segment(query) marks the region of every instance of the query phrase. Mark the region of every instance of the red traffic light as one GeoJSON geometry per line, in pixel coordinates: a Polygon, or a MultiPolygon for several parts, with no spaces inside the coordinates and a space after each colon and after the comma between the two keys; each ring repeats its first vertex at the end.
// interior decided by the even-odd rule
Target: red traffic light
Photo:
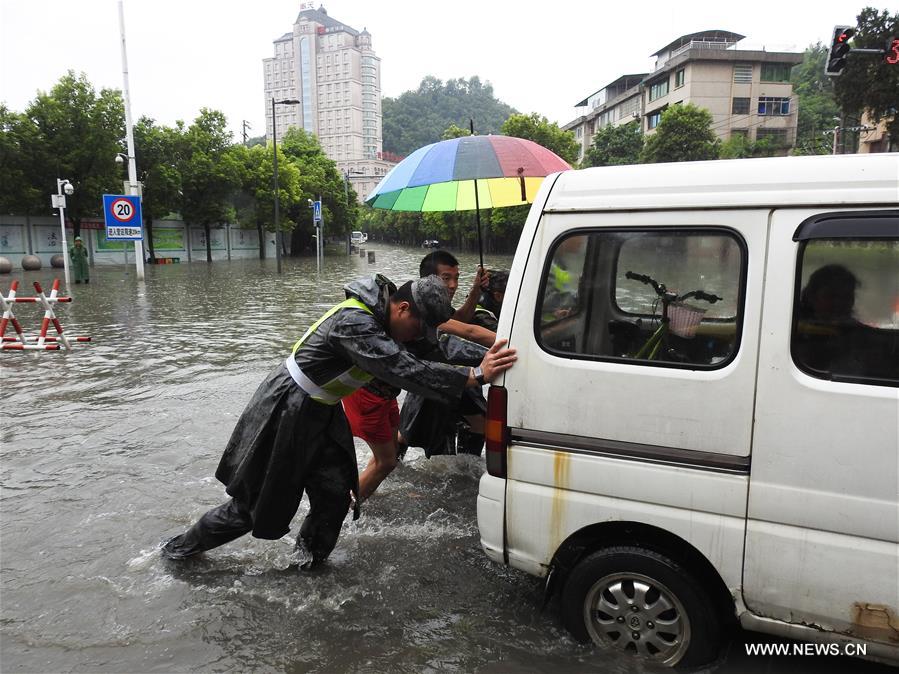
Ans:
{"type": "Polygon", "coordinates": [[[887,41],[887,45],[885,50],[884,61],[888,64],[894,65],[899,63],[899,39],[895,38],[892,38],[887,41]]]}
{"type": "Polygon", "coordinates": [[[856,30],[848,26],[836,26],[833,31],[830,52],[825,65],[825,74],[829,76],[836,76],[840,75],[846,64],[846,60],[851,49],[849,41],[855,34],[856,30]]]}

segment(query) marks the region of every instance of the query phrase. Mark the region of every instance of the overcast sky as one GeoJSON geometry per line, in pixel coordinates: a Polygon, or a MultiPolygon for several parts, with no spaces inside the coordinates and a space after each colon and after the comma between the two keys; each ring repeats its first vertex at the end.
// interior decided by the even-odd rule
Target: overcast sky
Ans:
{"type": "MultiPolygon", "coordinates": [[[[492,84],[497,97],[522,112],[537,112],[561,124],[575,118],[574,104],[623,74],[649,71],[653,65],[649,55],[685,33],[720,28],[746,35],[740,47],[798,51],[817,41],[827,42],[835,24],[854,24],[858,11],[869,3],[852,0],[756,0],[752,2],[641,1],[555,0],[550,2],[479,0],[432,1],[424,0],[331,0],[323,4],[330,16],[356,29],[368,28],[382,65],[382,96],[395,96],[416,86],[426,74],[445,79],[476,75],[492,84]]],[[[262,59],[272,55],[272,41],[291,29],[300,9],[299,0],[124,0],[133,117],[148,116],[168,125],[179,119],[190,121],[202,106],[223,110],[236,134],[243,118],[252,125],[251,135],[263,135],[266,109],[263,97],[262,59]]],[[[0,0],[0,101],[21,112],[40,90],[49,90],[67,69],[84,72],[96,87],[122,87],[117,0],[0,0]]]]}

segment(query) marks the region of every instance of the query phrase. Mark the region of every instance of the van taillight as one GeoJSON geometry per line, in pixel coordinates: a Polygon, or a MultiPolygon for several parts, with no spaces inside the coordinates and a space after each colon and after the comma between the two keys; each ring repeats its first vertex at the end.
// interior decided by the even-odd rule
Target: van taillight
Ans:
{"type": "Polygon", "coordinates": [[[486,453],[486,466],[489,474],[495,477],[506,478],[506,458],[508,431],[507,424],[507,388],[491,385],[488,391],[487,410],[485,425],[486,453]]]}

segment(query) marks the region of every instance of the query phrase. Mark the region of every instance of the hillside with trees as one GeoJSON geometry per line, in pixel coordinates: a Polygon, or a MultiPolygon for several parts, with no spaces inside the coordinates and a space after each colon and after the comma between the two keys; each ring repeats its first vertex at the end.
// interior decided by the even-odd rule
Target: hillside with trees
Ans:
{"type": "Polygon", "coordinates": [[[384,151],[401,156],[406,156],[418,148],[441,140],[445,130],[453,125],[465,129],[469,128],[469,120],[474,119],[476,133],[480,135],[499,133],[502,125],[507,118],[516,111],[510,106],[495,98],[490,82],[482,83],[478,77],[451,79],[445,82],[432,76],[426,76],[416,90],[405,92],[396,98],[382,98],[382,141],[384,151]]]}

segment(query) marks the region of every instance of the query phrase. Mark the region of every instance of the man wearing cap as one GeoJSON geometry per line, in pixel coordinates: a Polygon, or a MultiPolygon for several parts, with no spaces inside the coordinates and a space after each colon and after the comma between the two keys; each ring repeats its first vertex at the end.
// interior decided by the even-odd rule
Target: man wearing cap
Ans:
{"type": "Polygon", "coordinates": [[[76,235],[73,246],[69,250],[69,254],[76,285],[82,282],[89,283],[89,267],[88,252],[84,245],[81,237],[76,235]]]}
{"type": "Polygon", "coordinates": [[[420,360],[402,347],[447,320],[453,312],[445,286],[434,276],[406,283],[399,288],[381,275],[345,285],[346,300],[325,313],[294,346],[291,355],[262,382],[238,421],[215,474],[232,499],[202,516],[188,531],[166,542],[161,553],[169,559],[183,559],[224,544],[250,532],[257,538],[276,539],[286,534],[305,490],[311,508],[301,527],[297,542],[312,554],[311,567],[323,561],[333,549],[352,499],[358,496],[358,473],[352,438],[340,400],[373,378],[443,401],[457,400],[466,387],[478,387],[495,378],[516,360],[515,352],[501,342],[490,349],[476,369],[420,360]]]}

